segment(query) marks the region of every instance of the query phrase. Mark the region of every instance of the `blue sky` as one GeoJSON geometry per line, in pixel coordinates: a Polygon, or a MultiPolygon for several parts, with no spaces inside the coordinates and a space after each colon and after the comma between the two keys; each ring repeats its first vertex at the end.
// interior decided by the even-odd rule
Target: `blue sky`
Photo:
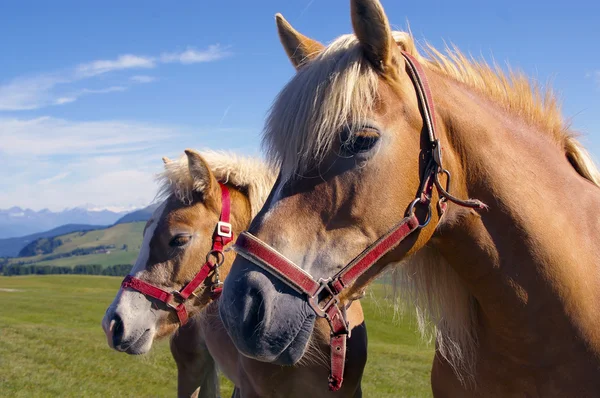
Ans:
{"type": "MultiPolygon", "coordinates": [[[[161,156],[178,157],[186,147],[228,149],[250,154],[260,154],[258,143],[265,114],[275,96],[294,72],[278,42],[273,15],[279,11],[300,31],[325,43],[351,30],[348,0],[227,1],[210,2],[200,1],[38,1],[0,2],[0,160],[0,209],[16,205],[35,209],[48,208],[55,210],[88,204],[100,207],[142,206],[152,200],[156,189],[152,176],[162,168],[161,156]]],[[[600,23],[600,1],[547,2],[543,1],[439,1],[417,2],[382,0],[393,27],[402,31],[409,25],[417,40],[426,40],[439,47],[452,42],[465,52],[519,68],[541,83],[550,82],[563,101],[563,114],[572,120],[574,127],[586,135],[582,139],[596,159],[600,159],[600,23]]]]}

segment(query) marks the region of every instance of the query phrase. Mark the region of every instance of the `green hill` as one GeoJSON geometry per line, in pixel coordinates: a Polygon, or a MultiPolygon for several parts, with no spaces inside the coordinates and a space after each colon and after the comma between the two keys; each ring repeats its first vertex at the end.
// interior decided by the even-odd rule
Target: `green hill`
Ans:
{"type": "Polygon", "coordinates": [[[50,230],[25,236],[0,239],[0,257],[12,257],[19,256],[19,252],[27,245],[36,240],[42,238],[49,238],[70,233],[77,231],[84,231],[104,228],[107,226],[80,224],[66,224],[50,230]]]}
{"type": "Polygon", "coordinates": [[[23,264],[34,265],[50,265],[71,267],[76,265],[99,264],[103,266],[108,266],[118,264],[132,264],[137,257],[142,240],[142,235],[145,222],[134,222],[132,223],[118,224],[108,228],[71,233],[55,237],[53,241],[60,241],[61,245],[51,245],[43,240],[39,240],[39,247],[32,246],[28,253],[45,252],[34,256],[12,258],[7,261],[9,265],[23,264]]]}

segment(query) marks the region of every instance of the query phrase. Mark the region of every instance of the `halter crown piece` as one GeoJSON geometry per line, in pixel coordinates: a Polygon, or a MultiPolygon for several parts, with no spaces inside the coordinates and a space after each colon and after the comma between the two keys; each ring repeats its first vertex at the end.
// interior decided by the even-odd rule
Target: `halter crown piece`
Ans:
{"type": "Polygon", "coordinates": [[[234,247],[238,254],[259,266],[305,297],[308,303],[318,316],[327,319],[331,329],[329,390],[336,391],[342,387],[346,352],[346,340],[351,336],[344,306],[340,307],[339,295],[361,276],[383,256],[396,247],[408,236],[428,224],[431,218],[431,203],[433,187],[437,189],[440,198],[439,207],[442,214],[446,209],[448,200],[464,207],[482,209],[486,206],[478,200],[461,200],[449,194],[450,174],[442,165],[442,151],[440,142],[435,133],[436,123],[434,104],[428,82],[422,66],[414,57],[403,51],[402,54],[406,61],[407,69],[416,90],[429,142],[428,160],[418,193],[407,209],[407,216],[367,248],[331,278],[315,280],[312,276],[265,243],[248,232],[243,232],[238,238],[234,247]],[[426,218],[422,223],[415,214],[415,208],[418,204],[428,209],[426,218]],[[444,173],[447,177],[446,188],[442,187],[438,177],[444,173]]]}
{"type": "Polygon", "coordinates": [[[205,262],[193,279],[184,286],[181,290],[169,292],[142,280],[131,275],[126,276],[121,285],[123,289],[129,288],[137,291],[147,296],[164,303],[170,309],[176,312],[179,321],[182,326],[186,324],[189,318],[188,312],[186,308],[186,302],[192,297],[198,298],[196,291],[201,287],[203,288],[210,287],[213,298],[218,298],[222,290],[222,284],[219,278],[218,269],[222,264],[224,260],[223,252],[226,245],[230,243],[233,239],[233,231],[230,222],[231,203],[229,189],[223,184],[219,182],[221,190],[221,198],[222,208],[219,222],[217,224],[213,234],[211,250],[207,254],[205,262]],[[206,285],[205,281],[212,271],[214,275],[211,285],[206,285]]]}

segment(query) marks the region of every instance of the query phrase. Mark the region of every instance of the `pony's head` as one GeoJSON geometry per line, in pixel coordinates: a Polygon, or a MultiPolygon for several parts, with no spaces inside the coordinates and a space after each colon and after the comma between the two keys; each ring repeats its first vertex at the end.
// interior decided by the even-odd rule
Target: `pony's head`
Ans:
{"type": "MultiPolygon", "coordinates": [[[[179,291],[193,279],[205,262],[212,248],[223,207],[221,183],[225,185],[230,196],[230,221],[234,235],[246,228],[272,185],[273,174],[262,162],[248,158],[240,158],[230,153],[210,152],[199,153],[187,149],[183,158],[174,161],[164,158],[165,170],[159,177],[162,184],[160,196],[163,200],[145,226],[140,252],[130,275],[134,278],[169,293],[179,291]]],[[[170,334],[176,330],[180,323],[177,313],[163,302],[126,286],[121,288],[107,310],[102,323],[109,345],[114,349],[132,354],[142,354],[150,350],[153,340],[170,334]]],[[[212,270],[184,304],[188,315],[193,316],[209,304],[214,296],[212,288],[218,275],[212,270]]],[[[221,259],[213,258],[213,262],[224,261],[218,269],[221,278],[225,277],[233,260],[233,253],[225,252],[221,259]]]]}
{"type": "MultiPolygon", "coordinates": [[[[281,41],[297,73],[277,97],[267,121],[264,139],[268,154],[281,168],[280,177],[264,207],[252,222],[249,232],[278,251],[317,280],[331,277],[405,216],[419,189],[425,165],[426,136],[422,132],[424,126],[414,85],[406,70],[401,50],[417,55],[413,42],[407,34],[393,33],[380,3],[375,0],[351,0],[353,35],[342,36],[326,47],[298,33],[280,15],[276,17],[281,41]]],[[[231,276],[226,282],[220,308],[221,316],[238,349],[245,355],[261,360],[283,364],[295,364],[304,354],[313,329],[315,313],[303,296],[252,262],[239,256],[234,263],[231,276]]],[[[429,226],[412,235],[380,260],[342,295],[340,305],[357,297],[368,283],[380,273],[387,264],[401,260],[424,245],[431,236],[440,216],[434,209],[429,226]]]]}

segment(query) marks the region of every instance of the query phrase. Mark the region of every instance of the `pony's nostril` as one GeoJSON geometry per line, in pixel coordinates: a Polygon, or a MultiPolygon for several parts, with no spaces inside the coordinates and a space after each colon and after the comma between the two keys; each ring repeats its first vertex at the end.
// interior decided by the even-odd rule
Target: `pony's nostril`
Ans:
{"type": "Polygon", "coordinates": [[[113,347],[117,347],[121,344],[123,337],[124,332],[124,328],[122,320],[120,316],[115,314],[111,323],[112,329],[112,333],[113,347]]]}

